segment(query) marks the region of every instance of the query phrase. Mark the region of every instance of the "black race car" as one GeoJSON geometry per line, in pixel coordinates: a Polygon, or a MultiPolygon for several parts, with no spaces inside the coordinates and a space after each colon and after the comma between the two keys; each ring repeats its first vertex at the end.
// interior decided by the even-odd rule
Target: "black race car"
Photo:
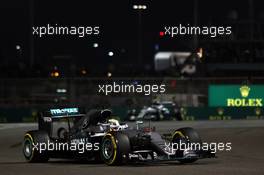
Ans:
{"type": "Polygon", "coordinates": [[[216,157],[210,150],[204,151],[200,149],[192,149],[194,145],[201,144],[202,142],[197,132],[191,128],[182,128],[175,130],[172,134],[163,136],[156,132],[154,128],[146,127],[142,127],[142,122],[137,121],[136,128],[129,128],[127,124],[121,123],[114,119],[110,119],[111,114],[111,110],[92,110],[86,113],[80,108],[66,108],[62,109],[51,109],[45,113],[40,113],[38,121],[40,129],[27,132],[24,137],[23,148],[23,152],[25,157],[28,162],[45,162],[52,158],[85,159],[102,161],[108,165],[118,165],[130,162],[149,161],[179,161],[183,163],[190,163],[202,158],[216,157]],[[185,144],[184,148],[180,149],[179,144],[185,144]]]}

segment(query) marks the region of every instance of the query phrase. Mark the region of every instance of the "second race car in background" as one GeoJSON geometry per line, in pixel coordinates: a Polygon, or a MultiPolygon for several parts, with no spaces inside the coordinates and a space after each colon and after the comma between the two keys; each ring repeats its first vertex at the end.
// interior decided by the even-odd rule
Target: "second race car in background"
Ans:
{"type": "Polygon", "coordinates": [[[131,109],[127,111],[127,115],[126,119],[127,121],[146,120],[160,121],[161,120],[170,120],[175,119],[181,121],[182,119],[180,108],[174,103],[170,101],[165,101],[161,102],[152,103],[152,105],[148,106],[144,106],[143,108],[139,110],[135,109],[131,109]]]}

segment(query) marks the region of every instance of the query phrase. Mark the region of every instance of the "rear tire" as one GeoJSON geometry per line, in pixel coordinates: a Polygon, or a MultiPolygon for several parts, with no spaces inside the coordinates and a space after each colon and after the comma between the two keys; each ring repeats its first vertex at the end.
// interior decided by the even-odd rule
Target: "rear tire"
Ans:
{"type": "Polygon", "coordinates": [[[47,150],[40,152],[40,151],[36,149],[39,148],[39,144],[41,143],[45,143],[47,147],[47,145],[49,138],[48,133],[44,131],[39,131],[35,130],[37,131],[30,131],[25,134],[23,144],[23,153],[26,160],[31,163],[40,162],[47,162],[49,159],[48,152],[47,150]]]}
{"type": "Polygon", "coordinates": [[[57,137],[60,139],[66,139],[68,134],[66,129],[64,127],[60,127],[57,132],[57,137]]]}
{"type": "Polygon", "coordinates": [[[127,163],[130,150],[130,144],[128,136],[120,132],[110,132],[106,134],[102,141],[101,148],[101,157],[104,162],[108,165],[119,165],[127,163]]]}
{"type": "MultiPolygon", "coordinates": [[[[179,146],[180,140],[183,143],[197,143],[201,144],[202,143],[201,139],[199,135],[193,128],[187,127],[185,128],[181,128],[176,130],[173,134],[172,139],[172,143],[177,143],[179,146]]],[[[192,163],[198,160],[196,159],[198,158],[189,158],[191,159],[186,159],[178,160],[182,163],[192,163]]],[[[183,151],[181,150],[177,150],[176,153],[177,156],[183,156],[183,151]]]]}

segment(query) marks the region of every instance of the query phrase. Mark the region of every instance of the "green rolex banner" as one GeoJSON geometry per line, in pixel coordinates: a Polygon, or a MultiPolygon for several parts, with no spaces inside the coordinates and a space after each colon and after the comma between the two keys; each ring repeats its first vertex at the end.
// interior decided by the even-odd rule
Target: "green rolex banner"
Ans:
{"type": "Polygon", "coordinates": [[[208,91],[208,105],[211,107],[215,107],[219,106],[224,107],[263,107],[264,105],[264,85],[210,85],[208,91]]]}

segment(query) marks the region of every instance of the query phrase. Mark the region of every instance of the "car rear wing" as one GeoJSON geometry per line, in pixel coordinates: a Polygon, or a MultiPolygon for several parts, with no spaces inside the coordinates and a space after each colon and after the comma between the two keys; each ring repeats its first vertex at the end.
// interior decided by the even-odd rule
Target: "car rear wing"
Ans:
{"type": "Polygon", "coordinates": [[[69,118],[70,117],[81,117],[86,115],[86,113],[84,109],[83,108],[79,108],[75,107],[73,108],[53,108],[43,112],[42,115],[42,117],[49,117],[52,119],[69,118]]]}
{"type": "Polygon", "coordinates": [[[39,113],[38,120],[38,126],[39,130],[43,130],[46,131],[50,136],[52,129],[52,125],[53,121],[56,121],[61,119],[74,118],[80,118],[86,116],[86,113],[84,108],[80,108],[74,107],[72,108],[55,108],[49,109],[39,113]]]}

